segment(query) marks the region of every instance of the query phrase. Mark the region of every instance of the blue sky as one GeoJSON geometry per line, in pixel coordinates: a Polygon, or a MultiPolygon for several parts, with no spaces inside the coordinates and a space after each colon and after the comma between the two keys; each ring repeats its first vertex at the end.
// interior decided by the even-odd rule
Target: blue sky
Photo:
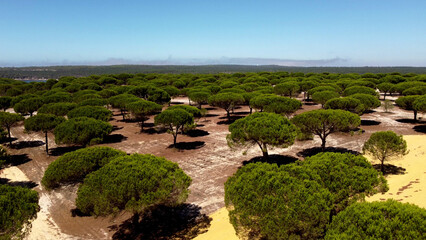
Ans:
{"type": "Polygon", "coordinates": [[[319,0],[305,1],[301,0],[285,1],[218,0],[214,1],[195,0],[191,1],[162,0],[152,1],[62,0],[0,0],[0,66],[57,65],[84,64],[118,64],[123,63],[140,64],[194,64],[215,63],[268,64],[319,66],[426,66],[426,1],[339,0],[333,1],[319,0]]]}

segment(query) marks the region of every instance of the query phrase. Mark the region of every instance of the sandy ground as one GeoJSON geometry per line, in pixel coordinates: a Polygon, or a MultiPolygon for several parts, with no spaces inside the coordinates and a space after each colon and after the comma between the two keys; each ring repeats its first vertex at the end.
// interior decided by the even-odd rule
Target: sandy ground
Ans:
{"type": "Polygon", "coordinates": [[[401,158],[391,160],[386,163],[407,169],[404,174],[396,175],[390,175],[386,176],[389,187],[389,191],[383,194],[377,194],[367,198],[366,201],[384,201],[388,199],[394,199],[401,202],[408,203],[412,203],[424,208],[426,208],[426,137],[423,135],[407,135],[403,137],[407,142],[409,153],[401,158]]]}
{"type": "Polygon", "coordinates": [[[4,178],[9,179],[13,182],[17,182],[20,181],[24,182],[25,181],[29,181],[29,180],[25,174],[17,167],[15,166],[11,166],[13,167],[10,167],[0,170],[0,178],[4,178]]]}
{"type": "Polygon", "coordinates": [[[232,225],[229,221],[229,219],[228,212],[226,208],[222,208],[209,216],[213,219],[212,220],[211,225],[206,233],[201,234],[195,238],[193,239],[196,240],[216,240],[220,239],[227,240],[236,240],[240,239],[238,238],[234,229],[232,225]]]}
{"type": "MultiPolygon", "coordinates": [[[[227,144],[226,137],[229,125],[225,123],[225,110],[204,106],[208,108],[209,115],[198,120],[197,134],[189,135],[179,135],[177,141],[183,144],[181,149],[170,148],[172,138],[171,134],[152,132],[153,118],[148,121],[146,131],[141,134],[139,124],[132,122],[123,122],[117,110],[114,111],[114,117],[110,122],[115,128],[107,142],[101,145],[110,146],[131,153],[148,153],[164,157],[177,163],[193,180],[187,202],[201,208],[200,214],[211,214],[224,207],[224,183],[243,163],[261,155],[260,150],[256,146],[251,148],[243,155],[244,149],[230,149],[227,144]]],[[[75,202],[77,186],[68,186],[49,192],[40,185],[40,181],[47,166],[61,155],[74,149],[55,145],[53,135],[49,134],[49,144],[52,155],[48,157],[44,151],[44,137],[41,133],[25,134],[22,125],[12,128],[12,137],[18,138],[14,143],[15,148],[9,148],[9,153],[23,159],[15,165],[32,181],[38,185],[34,189],[40,193],[40,199],[41,211],[35,221],[40,221],[44,224],[33,223],[33,230],[28,239],[111,239],[116,230],[113,226],[119,225],[129,217],[124,214],[116,217],[98,218],[73,216],[72,211],[75,207],[75,202]]],[[[374,131],[392,130],[399,134],[410,135],[424,135],[425,129],[425,122],[413,123],[405,119],[412,119],[413,112],[402,110],[396,107],[392,113],[384,113],[381,109],[362,115],[363,123],[361,127],[364,133],[333,133],[327,139],[327,146],[336,147],[343,151],[361,151],[362,145],[374,131]]],[[[269,154],[277,154],[292,158],[303,159],[307,154],[305,150],[320,146],[320,139],[316,137],[311,141],[296,141],[294,145],[285,149],[271,149],[269,154]]],[[[248,115],[248,106],[236,109],[235,116],[242,117],[248,115]]],[[[305,105],[297,113],[317,109],[320,105],[305,105]]],[[[187,102],[187,98],[175,98],[173,104],[183,103],[187,102]]]]}

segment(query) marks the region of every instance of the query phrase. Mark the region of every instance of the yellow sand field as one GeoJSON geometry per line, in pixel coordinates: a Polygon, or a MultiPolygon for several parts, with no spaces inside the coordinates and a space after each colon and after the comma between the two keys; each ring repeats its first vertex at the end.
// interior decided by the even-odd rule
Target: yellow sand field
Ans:
{"type": "Polygon", "coordinates": [[[403,138],[407,141],[407,145],[410,152],[405,156],[401,158],[393,159],[387,163],[407,169],[404,175],[389,175],[386,177],[389,187],[389,191],[383,194],[377,194],[365,199],[370,202],[390,199],[394,199],[401,202],[413,203],[421,207],[426,208],[426,135],[407,135],[403,138]]]}
{"type": "Polygon", "coordinates": [[[221,209],[217,211],[210,216],[213,219],[209,228],[207,232],[196,237],[195,240],[236,240],[240,239],[238,238],[232,225],[229,221],[228,212],[226,208],[221,208],[221,209]]]}

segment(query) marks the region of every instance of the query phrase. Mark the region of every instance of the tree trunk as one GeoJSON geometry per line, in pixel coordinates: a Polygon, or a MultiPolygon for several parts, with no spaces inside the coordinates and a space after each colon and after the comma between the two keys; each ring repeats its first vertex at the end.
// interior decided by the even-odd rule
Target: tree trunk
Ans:
{"type": "Polygon", "coordinates": [[[10,127],[7,127],[8,132],[9,144],[11,147],[12,143],[11,135],[10,131],[10,127]]]}
{"type": "Polygon", "coordinates": [[[252,107],[249,107],[250,111],[250,114],[252,114],[252,107]]]}
{"type": "Polygon", "coordinates": [[[323,153],[325,151],[326,141],[325,137],[320,139],[322,140],[322,144],[321,146],[323,153]]]}
{"type": "Polygon", "coordinates": [[[48,146],[48,134],[46,130],[45,135],[45,139],[46,151],[47,155],[49,155],[48,146]]]}
{"type": "Polygon", "coordinates": [[[385,159],[383,157],[381,160],[381,171],[384,175],[384,163],[385,159]]]}
{"type": "Polygon", "coordinates": [[[228,122],[232,121],[230,119],[230,113],[228,108],[226,111],[227,112],[227,116],[228,122]]]}
{"type": "Polygon", "coordinates": [[[142,120],[140,124],[141,128],[141,132],[143,132],[144,125],[144,121],[142,120]]]}
{"type": "Polygon", "coordinates": [[[34,116],[33,115],[33,112],[30,112],[30,117],[34,116]]]}
{"type": "Polygon", "coordinates": [[[132,223],[135,227],[136,226],[139,224],[139,214],[138,213],[134,213],[132,217],[132,223]]]}
{"type": "Polygon", "coordinates": [[[173,146],[176,147],[177,137],[177,133],[175,134],[173,134],[174,139],[173,146]]]}
{"type": "Polygon", "coordinates": [[[386,92],[384,92],[384,99],[382,100],[386,100],[386,92]]]}
{"type": "Polygon", "coordinates": [[[124,122],[125,119],[125,114],[124,110],[121,109],[121,112],[122,116],[124,122]]]}
{"type": "Polygon", "coordinates": [[[417,121],[417,110],[414,110],[414,121],[417,121]]]}
{"type": "Polygon", "coordinates": [[[263,154],[263,158],[266,159],[269,157],[267,147],[265,143],[263,143],[263,147],[262,150],[263,154]]]}

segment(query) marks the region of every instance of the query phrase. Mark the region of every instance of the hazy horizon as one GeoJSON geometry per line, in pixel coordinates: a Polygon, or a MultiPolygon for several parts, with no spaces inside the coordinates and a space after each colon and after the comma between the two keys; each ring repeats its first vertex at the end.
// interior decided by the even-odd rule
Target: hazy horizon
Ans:
{"type": "Polygon", "coordinates": [[[85,1],[79,0],[63,2],[50,0],[38,1],[26,1],[4,0],[1,7],[0,24],[3,36],[0,41],[0,67],[50,66],[77,65],[118,65],[122,64],[143,65],[214,65],[218,64],[304,66],[308,67],[319,66],[355,67],[368,66],[376,67],[403,66],[426,67],[426,16],[423,12],[426,7],[426,1],[365,1],[339,1],[335,0],[319,1],[304,0],[291,2],[277,1],[217,1],[211,2],[191,0],[178,2],[169,0],[151,1],[85,1]]]}

